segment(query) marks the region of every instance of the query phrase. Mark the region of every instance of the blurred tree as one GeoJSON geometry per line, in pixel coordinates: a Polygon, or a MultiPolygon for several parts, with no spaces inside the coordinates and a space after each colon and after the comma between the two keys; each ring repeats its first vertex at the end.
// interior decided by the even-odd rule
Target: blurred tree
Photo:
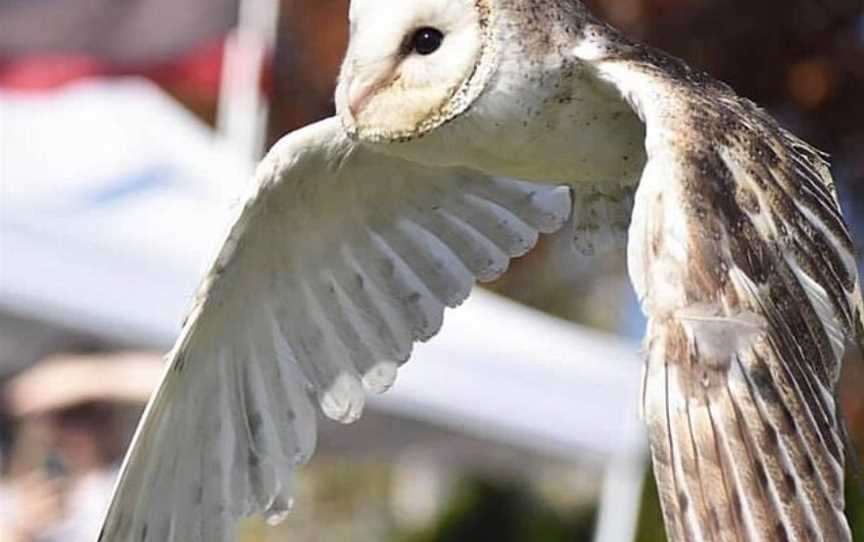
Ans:
{"type": "Polygon", "coordinates": [[[317,0],[282,0],[278,39],[273,66],[273,98],[268,139],[271,144],[287,132],[330,115],[334,112],[333,94],[339,67],[348,39],[347,15],[349,0],[331,0],[324,2],[317,0]]]}

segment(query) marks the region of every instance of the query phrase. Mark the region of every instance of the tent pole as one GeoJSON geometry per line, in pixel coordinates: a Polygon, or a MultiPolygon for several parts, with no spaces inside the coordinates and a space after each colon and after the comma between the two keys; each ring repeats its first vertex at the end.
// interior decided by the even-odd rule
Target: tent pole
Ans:
{"type": "Polygon", "coordinates": [[[647,453],[641,423],[636,412],[631,409],[625,409],[625,433],[632,441],[622,444],[620,449],[609,458],[605,468],[600,498],[598,505],[598,513],[593,542],[629,542],[635,540],[637,532],[645,477],[648,466],[647,453]]]}
{"type": "Polygon", "coordinates": [[[280,7],[280,0],[239,0],[238,25],[227,38],[224,56],[217,123],[217,130],[221,138],[251,170],[263,154],[267,125],[268,101],[261,91],[262,76],[269,56],[275,48],[280,7]]]}

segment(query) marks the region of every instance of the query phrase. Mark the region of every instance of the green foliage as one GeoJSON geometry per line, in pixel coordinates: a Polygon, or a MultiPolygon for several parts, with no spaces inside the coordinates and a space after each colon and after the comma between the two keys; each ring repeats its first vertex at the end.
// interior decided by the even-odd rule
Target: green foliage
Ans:
{"type": "Polygon", "coordinates": [[[859,477],[851,475],[847,478],[846,491],[846,511],[852,531],[852,536],[853,540],[864,540],[864,477],[859,477]]]}
{"type": "Polygon", "coordinates": [[[574,510],[564,513],[552,509],[523,484],[484,479],[476,479],[463,483],[452,502],[439,521],[431,527],[421,532],[409,534],[399,538],[399,542],[463,542],[468,539],[474,542],[570,542],[590,541],[592,537],[596,508],[592,506],[574,510]]]}
{"type": "Polygon", "coordinates": [[[644,486],[642,502],[638,524],[636,542],[666,542],[665,529],[663,523],[662,511],[652,469],[647,469],[644,486]]]}

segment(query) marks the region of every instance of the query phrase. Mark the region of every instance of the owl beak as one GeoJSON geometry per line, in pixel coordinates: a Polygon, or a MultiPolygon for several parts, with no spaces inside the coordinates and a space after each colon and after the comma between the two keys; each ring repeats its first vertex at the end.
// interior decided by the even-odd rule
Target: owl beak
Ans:
{"type": "Polygon", "coordinates": [[[352,116],[356,119],[361,112],[365,109],[369,102],[378,92],[392,84],[395,79],[395,70],[388,70],[387,72],[376,77],[367,77],[361,76],[353,78],[350,82],[348,87],[347,100],[348,106],[352,116]]]}
{"type": "Polygon", "coordinates": [[[355,80],[350,83],[348,94],[348,102],[351,115],[356,119],[374,94],[379,89],[378,85],[359,82],[355,80]]]}

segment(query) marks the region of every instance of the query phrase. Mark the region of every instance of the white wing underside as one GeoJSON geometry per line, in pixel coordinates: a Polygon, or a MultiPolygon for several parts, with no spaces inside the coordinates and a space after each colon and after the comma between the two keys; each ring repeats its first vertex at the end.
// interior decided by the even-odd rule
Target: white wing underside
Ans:
{"type": "Polygon", "coordinates": [[[334,118],[289,135],[276,145],[259,168],[254,190],[201,289],[173,353],[163,383],[148,407],[126,460],[100,541],[233,541],[235,520],[258,512],[276,521],[291,507],[294,470],[309,459],[316,441],[316,402],[330,418],[350,423],[361,414],[366,391],[383,392],[394,382],[398,366],[408,360],[414,342],[429,339],[440,329],[444,310],[465,300],[475,280],[490,281],[506,271],[510,259],[530,251],[541,233],[558,230],[571,213],[570,190],[488,177],[468,170],[427,168],[353,147],[334,118]]]}

